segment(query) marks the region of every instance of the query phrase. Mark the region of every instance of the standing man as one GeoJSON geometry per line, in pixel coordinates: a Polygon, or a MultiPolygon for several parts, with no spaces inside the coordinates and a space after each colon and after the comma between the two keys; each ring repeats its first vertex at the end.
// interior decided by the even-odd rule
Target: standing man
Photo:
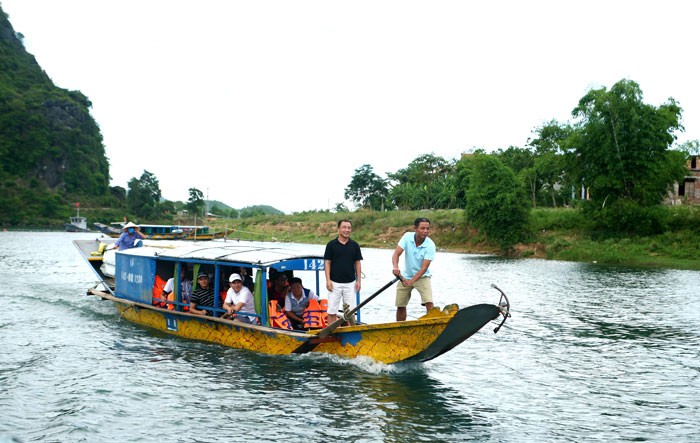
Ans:
{"type": "Polygon", "coordinates": [[[417,218],[414,222],[414,232],[406,232],[399,241],[392,257],[393,274],[398,277],[402,274],[399,268],[399,258],[406,250],[404,280],[397,286],[396,295],[396,321],[405,321],[407,314],[406,307],[409,301],[413,288],[417,289],[421,297],[421,302],[428,312],[433,308],[432,294],[429,267],[436,254],[436,247],[433,241],[428,237],[430,230],[430,221],[426,218],[417,218]]]}
{"type": "Polygon", "coordinates": [[[337,315],[341,301],[352,309],[356,306],[355,294],[361,290],[361,264],[362,256],[359,244],[350,238],[352,230],[352,224],[348,219],[338,221],[338,237],[327,244],[324,255],[325,267],[326,287],[329,292],[328,299],[328,325],[337,320],[337,315]]]}

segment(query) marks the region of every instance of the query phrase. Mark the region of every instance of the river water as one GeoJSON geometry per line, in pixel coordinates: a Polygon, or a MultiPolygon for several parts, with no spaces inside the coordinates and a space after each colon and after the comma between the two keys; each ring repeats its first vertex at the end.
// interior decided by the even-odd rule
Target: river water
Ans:
{"type": "MultiPolygon", "coordinates": [[[[625,268],[540,260],[517,260],[440,252],[432,266],[435,304],[457,303],[461,306],[498,300],[497,292],[489,287],[494,282],[510,296],[513,316],[496,335],[491,324],[451,352],[424,364],[386,366],[366,360],[348,360],[322,355],[269,356],[176,338],[119,320],[112,304],[84,295],[97,279],[70,242],[79,238],[94,238],[98,235],[49,232],[0,232],[0,332],[2,339],[0,358],[0,441],[171,442],[264,441],[311,442],[406,442],[697,441],[700,412],[700,272],[625,268]]],[[[363,296],[367,296],[391,279],[391,251],[365,248],[363,296]]],[[[363,309],[362,321],[391,320],[394,315],[392,287],[363,309]]],[[[416,295],[409,306],[409,318],[422,315],[416,295]]],[[[323,246],[291,245],[322,254],[323,246]]]]}

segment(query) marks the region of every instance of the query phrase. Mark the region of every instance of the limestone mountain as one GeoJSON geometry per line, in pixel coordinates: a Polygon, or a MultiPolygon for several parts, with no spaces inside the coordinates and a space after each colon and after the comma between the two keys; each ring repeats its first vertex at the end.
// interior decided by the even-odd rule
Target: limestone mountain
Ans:
{"type": "Polygon", "coordinates": [[[48,226],[67,216],[70,202],[85,199],[109,198],[109,166],[99,128],[89,112],[92,103],[80,91],[70,91],[57,87],[31,54],[23,46],[22,35],[15,32],[6,13],[0,8],[0,225],[21,226],[48,226]]]}

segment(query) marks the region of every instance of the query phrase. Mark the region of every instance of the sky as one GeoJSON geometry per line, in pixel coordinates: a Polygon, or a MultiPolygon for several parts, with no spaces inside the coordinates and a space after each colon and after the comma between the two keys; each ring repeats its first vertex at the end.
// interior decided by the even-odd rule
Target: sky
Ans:
{"type": "Polygon", "coordinates": [[[147,170],[156,176],[165,199],[187,201],[190,188],[198,188],[206,197],[239,209],[260,203],[287,212],[334,209],[339,202],[353,208],[343,197],[355,171],[368,163],[381,178],[404,167],[425,153],[451,160],[478,147],[487,151],[526,146],[533,130],[552,119],[570,123],[572,110],[589,89],[608,88],[623,78],[639,83],[645,102],[658,107],[672,97],[682,106],[685,132],[678,133],[678,142],[700,139],[700,92],[697,56],[697,16],[694,1],[570,1],[383,1],[197,0],[0,0],[16,32],[23,34],[25,46],[58,87],[83,92],[92,102],[91,113],[100,127],[110,165],[111,185],[127,188],[128,181],[147,170]]]}

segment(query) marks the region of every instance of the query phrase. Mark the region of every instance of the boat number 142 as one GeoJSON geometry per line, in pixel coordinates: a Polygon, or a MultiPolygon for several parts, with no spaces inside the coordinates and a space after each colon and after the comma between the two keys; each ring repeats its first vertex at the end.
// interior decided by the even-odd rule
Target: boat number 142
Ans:
{"type": "Polygon", "coordinates": [[[320,270],[324,269],[324,260],[322,259],[307,259],[305,260],[304,261],[304,270],[320,270]]]}

